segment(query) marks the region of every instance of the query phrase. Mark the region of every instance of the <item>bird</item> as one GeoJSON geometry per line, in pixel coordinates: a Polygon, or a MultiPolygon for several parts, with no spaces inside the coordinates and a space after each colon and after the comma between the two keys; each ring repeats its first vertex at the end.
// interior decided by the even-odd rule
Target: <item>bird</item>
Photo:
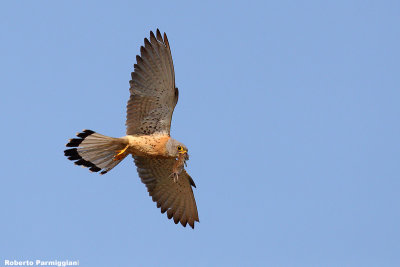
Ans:
{"type": "Polygon", "coordinates": [[[149,194],[160,209],[162,213],[167,213],[168,219],[173,219],[175,224],[181,223],[185,228],[188,223],[194,230],[195,221],[199,222],[197,207],[192,187],[196,188],[195,182],[184,168],[189,157],[187,146],[170,136],[170,132],[172,116],[179,97],[179,91],[175,84],[175,74],[170,45],[166,33],[162,34],[158,28],[155,34],[150,30],[150,37],[144,39],[144,45],[140,47],[140,55],[136,55],[136,63],[129,82],[130,86],[130,96],[127,104],[126,127],[126,135],[120,138],[110,137],[87,129],[77,133],[75,138],[70,139],[66,145],[69,149],[64,150],[64,155],[76,165],[87,167],[92,172],[98,172],[103,175],[109,172],[130,154],[133,158],[140,178],[147,188],[149,194]]]}

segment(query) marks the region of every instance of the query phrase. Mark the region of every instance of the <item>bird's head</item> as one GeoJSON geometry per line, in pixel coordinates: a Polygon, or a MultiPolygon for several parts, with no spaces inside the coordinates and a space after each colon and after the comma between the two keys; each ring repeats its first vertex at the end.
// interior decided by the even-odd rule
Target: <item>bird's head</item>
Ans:
{"type": "Polygon", "coordinates": [[[169,139],[166,145],[167,151],[170,157],[177,157],[181,154],[185,156],[185,160],[189,160],[188,149],[184,144],[176,140],[171,138],[172,139],[169,139]]]}

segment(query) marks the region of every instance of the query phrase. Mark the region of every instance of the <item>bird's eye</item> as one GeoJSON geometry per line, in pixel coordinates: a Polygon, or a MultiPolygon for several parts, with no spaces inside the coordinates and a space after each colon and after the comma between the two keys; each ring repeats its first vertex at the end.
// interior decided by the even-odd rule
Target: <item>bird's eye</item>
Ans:
{"type": "Polygon", "coordinates": [[[183,149],[181,148],[183,147],[179,146],[176,148],[180,151],[183,149]]]}

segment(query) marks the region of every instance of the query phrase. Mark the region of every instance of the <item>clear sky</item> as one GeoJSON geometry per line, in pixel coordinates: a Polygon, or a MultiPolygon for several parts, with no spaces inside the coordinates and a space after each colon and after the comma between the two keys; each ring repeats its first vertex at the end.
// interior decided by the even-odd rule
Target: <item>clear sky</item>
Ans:
{"type": "Polygon", "coordinates": [[[0,109],[1,130],[0,259],[35,260],[79,260],[82,266],[400,266],[400,25],[400,1],[331,1],[179,1],[3,1],[0,5],[0,84],[1,88],[0,109]],[[194,191],[201,220],[194,230],[176,225],[157,209],[137,175],[133,161],[130,157],[104,177],[73,165],[63,154],[67,140],[83,129],[91,129],[110,136],[124,136],[130,74],[144,37],[157,28],[169,35],[180,98],[173,117],[171,135],[189,146],[190,158],[187,169],[198,185],[194,191]]]}

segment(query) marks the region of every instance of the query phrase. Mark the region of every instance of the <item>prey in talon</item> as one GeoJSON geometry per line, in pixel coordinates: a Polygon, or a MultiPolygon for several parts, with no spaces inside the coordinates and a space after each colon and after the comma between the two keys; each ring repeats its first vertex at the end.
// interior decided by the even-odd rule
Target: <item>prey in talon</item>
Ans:
{"type": "Polygon", "coordinates": [[[173,177],[174,182],[177,182],[179,176],[183,170],[185,165],[186,166],[187,166],[186,161],[189,160],[189,156],[186,149],[185,149],[180,146],[178,146],[178,152],[179,154],[173,166],[172,173],[170,176],[173,177]]]}

